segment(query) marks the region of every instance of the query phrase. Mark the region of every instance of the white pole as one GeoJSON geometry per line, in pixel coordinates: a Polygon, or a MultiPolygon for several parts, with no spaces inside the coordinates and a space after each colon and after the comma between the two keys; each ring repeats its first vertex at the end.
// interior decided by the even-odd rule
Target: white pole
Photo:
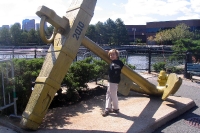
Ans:
{"type": "Polygon", "coordinates": [[[135,43],[135,34],[136,28],[132,28],[132,30],[134,33],[134,45],[135,43]]]}

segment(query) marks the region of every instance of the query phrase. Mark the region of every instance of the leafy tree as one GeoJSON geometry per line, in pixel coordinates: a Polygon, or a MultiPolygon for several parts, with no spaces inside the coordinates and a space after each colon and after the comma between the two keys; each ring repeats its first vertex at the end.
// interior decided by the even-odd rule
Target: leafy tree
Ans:
{"type": "MultiPolygon", "coordinates": [[[[39,31],[34,31],[36,30],[32,29],[29,31],[22,31],[19,23],[16,23],[12,26],[11,26],[10,30],[6,28],[2,28],[0,31],[0,44],[3,45],[11,45],[16,46],[27,45],[27,43],[32,43],[41,45],[44,44],[41,39],[39,33],[39,31]]],[[[53,32],[54,27],[50,25],[51,26],[47,27],[46,34],[47,34],[47,38],[51,36],[53,32]]]]}
{"type": "Polygon", "coordinates": [[[36,36],[37,44],[39,45],[43,44],[42,39],[41,39],[39,30],[36,31],[36,36]]]}
{"type": "Polygon", "coordinates": [[[101,44],[105,43],[105,39],[104,39],[106,36],[106,32],[105,27],[103,23],[99,21],[95,26],[95,29],[97,33],[97,41],[100,45],[101,44]]]}
{"type": "Polygon", "coordinates": [[[154,37],[152,36],[150,36],[146,39],[148,40],[148,44],[152,44],[154,41],[154,37]]]}
{"type": "Polygon", "coordinates": [[[51,35],[53,32],[54,28],[51,24],[48,28],[47,26],[47,31],[46,31],[48,35],[51,35]]]}
{"type": "Polygon", "coordinates": [[[193,33],[193,39],[196,40],[200,39],[200,30],[195,30],[193,33]]]}
{"type": "MultiPolygon", "coordinates": [[[[54,28],[51,24],[49,27],[47,27],[46,31],[45,29],[46,37],[49,38],[52,36],[54,28]]],[[[38,33],[38,35],[39,35],[39,34],[38,33]]]]}
{"type": "Polygon", "coordinates": [[[31,43],[37,43],[37,37],[36,33],[34,29],[31,29],[28,33],[28,42],[31,43]]]}
{"type": "Polygon", "coordinates": [[[173,45],[174,44],[172,48],[175,52],[174,55],[185,53],[189,51],[193,53],[194,54],[196,54],[200,52],[200,39],[196,37],[199,35],[197,33],[195,36],[194,32],[191,32],[189,27],[184,24],[181,24],[176,27],[175,28],[172,33],[172,36],[175,36],[172,41],[173,41],[173,45]]]}
{"type": "Polygon", "coordinates": [[[98,34],[95,29],[95,25],[89,25],[87,30],[86,35],[88,37],[95,42],[97,42],[96,34],[98,34]]]}
{"type": "Polygon", "coordinates": [[[122,45],[127,43],[128,41],[128,35],[127,31],[123,22],[119,17],[115,22],[117,29],[116,27],[116,31],[114,35],[115,35],[114,42],[118,45],[122,45]]]}
{"type": "Polygon", "coordinates": [[[114,39],[116,36],[116,25],[114,21],[109,18],[105,23],[104,26],[105,24],[106,34],[106,40],[108,44],[113,45],[114,45],[114,40],[116,39],[114,39]]]}
{"type": "Polygon", "coordinates": [[[190,38],[194,35],[193,34],[190,30],[190,27],[183,23],[181,23],[174,28],[160,31],[161,32],[156,33],[155,39],[154,40],[159,43],[161,44],[161,43],[163,44],[168,41],[172,41],[173,42],[181,39],[190,38]]]}
{"type": "Polygon", "coordinates": [[[176,55],[181,54],[183,54],[183,58],[182,56],[183,59],[185,54],[182,53],[191,52],[194,54],[194,55],[200,53],[200,40],[186,39],[181,39],[179,40],[178,40],[174,42],[174,46],[172,48],[174,51],[173,55],[176,57],[176,55]]]}
{"type": "Polygon", "coordinates": [[[151,37],[148,38],[149,41],[152,41],[152,39],[158,43],[163,45],[166,44],[168,43],[166,42],[170,42],[173,44],[172,48],[174,51],[174,52],[170,58],[170,59],[185,58],[185,53],[190,51],[191,52],[194,54],[196,54],[200,52],[200,32],[196,30],[197,31],[192,32],[190,29],[190,27],[183,23],[178,24],[175,28],[164,30],[161,31],[156,34],[155,38],[151,37]],[[183,55],[181,56],[176,56],[178,55],[183,55]]]}
{"type": "Polygon", "coordinates": [[[89,26],[86,32],[86,36],[87,36],[94,41],[100,44],[118,45],[122,45],[127,43],[128,41],[128,35],[127,30],[123,22],[120,18],[116,19],[116,21],[113,21],[113,20],[109,18],[106,22],[103,23],[99,21],[96,25],[89,25],[89,26]]]}
{"type": "Polygon", "coordinates": [[[11,37],[13,41],[14,46],[15,45],[19,45],[21,40],[21,32],[22,32],[21,28],[20,23],[15,23],[15,24],[11,26],[10,31],[11,37]]]}
{"type": "Polygon", "coordinates": [[[28,33],[26,32],[22,32],[21,35],[21,43],[23,44],[28,43],[28,33]]]}
{"type": "Polygon", "coordinates": [[[194,33],[190,32],[190,27],[183,23],[180,24],[173,29],[172,29],[171,33],[172,31],[172,36],[174,36],[173,40],[172,41],[183,39],[187,38],[191,38],[193,34],[194,33]]]}
{"type": "Polygon", "coordinates": [[[2,44],[3,45],[11,45],[11,36],[9,30],[6,28],[2,28],[0,31],[0,41],[2,44]]]}

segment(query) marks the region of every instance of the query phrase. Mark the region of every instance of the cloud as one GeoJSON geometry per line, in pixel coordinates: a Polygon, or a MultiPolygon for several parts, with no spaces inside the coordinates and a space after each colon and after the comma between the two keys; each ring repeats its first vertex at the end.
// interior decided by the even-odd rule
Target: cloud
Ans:
{"type": "MultiPolygon", "coordinates": [[[[113,2],[99,1],[95,8],[95,12],[91,22],[93,25],[99,21],[104,22],[109,18],[115,20],[120,17],[126,25],[146,24],[146,22],[159,21],[164,21],[186,19],[200,19],[200,0],[125,0],[127,1],[122,0],[118,0],[113,2]]],[[[37,23],[41,19],[35,14],[38,7],[43,5],[49,8],[54,10],[60,17],[64,16],[70,4],[74,0],[42,0],[38,1],[34,0],[3,0],[0,5],[0,19],[1,17],[0,26],[4,24],[14,24],[16,21],[21,23],[23,19],[35,19],[37,23]]]]}
{"type": "Polygon", "coordinates": [[[112,3],[113,6],[117,6],[117,4],[116,3],[112,3]]]}
{"type": "Polygon", "coordinates": [[[38,7],[43,5],[49,7],[47,8],[53,9],[60,17],[64,16],[72,0],[67,0],[69,1],[63,0],[56,0],[58,1],[52,0],[42,0],[38,1],[32,0],[16,0],[18,1],[12,0],[5,0],[7,1],[2,1],[0,7],[0,12],[1,24],[12,24],[16,22],[20,22],[21,23],[23,19],[36,19],[36,22],[39,22],[39,17],[37,17],[36,12],[38,8],[38,7]],[[5,8],[9,8],[9,10],[7,9],[5,8]]]}
{"type": "Polygon", "coordinates": [[[121,14],[120,17],[118,16],[119,17],[116,16],[115,18],[121,18],[122,20],[123,22],[124,20],[124,24],[129,25],[146,25],[146,22],[158,21],[158,19],[156,18],[151,17],[153,16],[139,15],[133,15],[135,16],[128,14],[121,14]]]}
{"type": "Polygon", "coordinates": [[[168,21],[172,19],[170,18],[184,19],[189,18],[199,18],[199,15],[196,13],[200,13],[200,1],[198,0],[189,0],[191,1],[185,0],[133,0],[128,0],[128,1],[124,6],[126,12],[124,18],[126,24],[136,24],[140,23],[141,24],[145,24],[146,22],[157,21],[168,21]]]}
{"type": "Polygon", "coordinates": [[[187,0],[170,0],[166,1],[160,0],[128,0],[128,2],[125,6],[126,12],[135,15],[153,15],[151,14],[162,15],[167,16],[174,15],[178,14],[182,8],[184,8],[190,4],[187,0]]]}
{"type": "Polygon", "coordinates": [[[101,7],[97,6],[95,8],[96,11],[102,11],[103,9],[101,7]]]}
{"type": "Polygon", "coordinates": [[[200,13],[200,1],[198,0],[191,0],[191,9],[196,13],[200,13]]]}
{"type": "Polygon", "coordinates": [[[182,20],[195,19],[200,19],[200,15],[198,14],[189,14],[185,16],[178,17],[177,20],[182,20]]]}

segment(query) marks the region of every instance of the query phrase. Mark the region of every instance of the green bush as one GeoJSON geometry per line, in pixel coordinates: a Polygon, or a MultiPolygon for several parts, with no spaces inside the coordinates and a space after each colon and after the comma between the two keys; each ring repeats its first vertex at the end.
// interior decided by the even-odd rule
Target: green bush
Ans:
{"type": "Polygon", "coordinates": [[[160,72],[162,70],[166,70],[165,67],[166,63],[164,62],[161,62],[153,64],[153,68],[155,71],[156,72],[160,72]]]}
{"type": "MultiPolygon", "coordinates": [[[[13,99],[11,99],[12,97],[13,95],[14,82],[14,78],[12,78],[12,70],[11,63],[9,62],[1,62],[0,67],[0,76],[1,80],[0,81],[0,89],[1,87],[0,92],[1,90],[0,95],[0,107],[3,106],[4,106],[4,99],[6,104],[7,104],[13,101],[13,99]],[[2,90],[2,89],[4,88],[4,94],[2,90]],[[10,97],[9,99],[9,95],[10,95],[11,98],[10,97]],[[5,97],[2,96],[6,95],[5,96],[5,97]]],[[[11,112],[8,108],[2,111],[3,112],[9,113],[13,113],[13,108],[12,106],[12,110],[11,112]]]]}
{"type": "MultiPolygon", "coordinates": [[[[72,63],[68,71],[61,84],[67,87],[67,92],[64,98],[64,100],[71,101],[78,101],[80,98],[79,94],[82,90],[86,88],[87,90],[87,83],[91,81],[97,81],[98,78],[103,78],[107,73],[109,65],[105,61],[101,60],[97,60],[91,57],[86,58],[86,59],[72,63]]],[[[17,109],[18,113],[22,113],[24,110],[29,100],[30,96],[32,92],[32,88],[33,84],[38,76],[42,67],[44,60],[43,58],[39,58],[37,59],[14,59],[13,61],[14,65],[15,81],[14,83],[16,91],[16,94],[18,98],[17,103],[17,109]]],[[[8,88],[12,88],[13,84],[9,84],[8,88]]],[[[129,67],[133,69],[136,67],[130,65],[129,67]]],[[[0,66],[1,70],[7,66],[0,66]]],[[[63,98],[62,94],[57,96],[63,99],[63,98]]],[[[8,81],[12,82],[12,79],[8,79],[8,81]]],[[[124,60],[124,64],[128,65],[130,64],[127,64],[124,60]]],[[[2,99],[2,97],[0,94],[0,99],[2,99]]],[[[0,80],[0,85],[2,85],[1,81],[0,80]]],[[[60,101],[55,101],[58,102],[60,101]]]]}
{"type": "Polygon", "coordinates": [[[97,79],[100,78],[104,78],[105,75],[108,75],[108,68],[109,66],[105,61],[101,60],[93,60],[93,65],[94,63],[93,67],[94,65],[94,70],[95,70],[93,74],[93,78],[97,83],[97,79]]]}
{"type": "Polygon", "coordinates": [[[29,99],[32,92],[32,81],[33,83],[39,74],[40,70],[41,70],[44,59],[40,58],[42,59],[15,59],[13,60],[14,64],[15,78],[15,82],[16,94],[18,98],[17,102],[17,106],[18,112],[23,112],[27,104],[29,99]]]}
{"type": "Polygon", "coordinates": [[[87,83],[93,80],[95,80],[95,81],[99,78],[103,77],[107,71],[107,63],[103,61],[99,60],[96,60],[91,57],[89,57],[85,59],[80,61],[74,62],[71,66],[62,82],[63,85],[64,83],[67,87],[68,88],[67,97],[68,100],[75,101],[79,100],[80,97],[76,95],[81,91],[82,88],[88,88],[87,83]]]}
{"type": "Polygon", "coordinates": [[[184,72],[184,68],[179,68],[172,66],[174,67],[169,67],[165,69],[167,69],[167,73],[172,73],[183,74],[184,72]]]}
{"type": "MultiPolygon", "coordinates": [[[[15,86],[16,97],[18,98],[17,103],[17,109],[18,113],[22,113],[24,110],[26,106],[32,92],[31,87],[32,89],[32,81],[36,81],[35,80],[39,73],[42,66],[43,62],[44,59],[29,59],[31,60],[23,59],[13,59],[14,73],[15,78],[12,78],[12,74],[11,65],[10,63],[1,63],[0,67],[0,71],[5,71],[3,77],[4,77],[4,81],[5,93],[10,93],[11,96],[13,96],[13,89],[15,86]]],[[[13,108],[9,108],[4,111],[7,112],[12,112],[8,110],[13,110],[13,108]]],[[[1,79],[0,84],[2,87],[2,81],[1,79]]],[[[2,78],[2,72],[0,75],[2,78]]],[[[2,94],[0,100],[2,99],[2,94]]],[[[1,106],[1,102],[0,104],[1,106]]]]}

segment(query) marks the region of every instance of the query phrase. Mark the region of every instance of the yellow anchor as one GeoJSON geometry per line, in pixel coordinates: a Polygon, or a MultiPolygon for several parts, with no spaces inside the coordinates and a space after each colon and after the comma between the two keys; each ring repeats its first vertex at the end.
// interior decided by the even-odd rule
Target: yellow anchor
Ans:
{"type": "MultiPolygon", "coordinates": [[[[107,52],[93,42],[89,38],[85,37],[85,33],[92,17],[96,3],[96,0],[74,0],[63,18],[59,17],[54,11],[44,6],[39,7],[36,13],[41,18],[40,29],[40,34],[43,41],[47,43],[53,43],[50,47],[46,56],[40,73],[35,82],[35,86],[25,110],[22,115],[21,125],[25,128],[35,130],[39,127],[55,94],[60,87],[60,85],[69,68],[71,64],[75,58],[78,51],[81,43],[87,48],[97,55],[109,64],[111,61],[107,55],[107,52]],[[51,24],[55,27],[54,32],[50,39],[46,39],[44,32],[44,26],[45,20],[51,24]]],[[[156,87],[156,86],[128,67],[124,66],[122,70],[122,79],[119,85],[119,92],[127,96],[131,90],[141,93],[152,95],[162,96],[162,99],[165,100],[170,94],[174,94],[179,88],[182,82],[181,78],[177,77],[175,73],[169,74],[166,84],[163,88],[156,87]]]]}

